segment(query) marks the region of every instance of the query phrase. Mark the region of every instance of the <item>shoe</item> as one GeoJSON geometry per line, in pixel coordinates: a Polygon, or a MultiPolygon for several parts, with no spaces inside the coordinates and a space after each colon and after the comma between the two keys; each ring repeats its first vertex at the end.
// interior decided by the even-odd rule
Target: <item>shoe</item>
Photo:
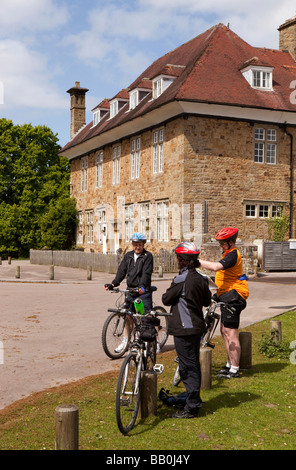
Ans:
{"type": "Polygon", "coordinates": [[[223,367],[222,367],[219,371],[218,370],[216,375],[218,376],[222,374],[226,374],[230,371],[230,367],[225,366],[223,367]]]}
{"type": "Polygon", "coordinates": [[[239,378],[240,376],[240,375],[239,371],[235,372],[231,372],[229,371],[230,372],[226,373],[217,374],[217,377],[230,379],[233,378],[239,378]]]}
{"type": "Polygon", "coordinates": [[[194,418],[198,417],[198,412],[196,413],[192,413],[188,411],[184,410],[181,410],[172,415],[172,418],[180,418],[187,419],[194,418]]]}
{"type": "Polygon", "coordinates": [[[123,340],[118,347],[114,349],[115,354],[116,353],[120,353],[126,348],[127,342],[127,338],[124,338],[123,340]]]}

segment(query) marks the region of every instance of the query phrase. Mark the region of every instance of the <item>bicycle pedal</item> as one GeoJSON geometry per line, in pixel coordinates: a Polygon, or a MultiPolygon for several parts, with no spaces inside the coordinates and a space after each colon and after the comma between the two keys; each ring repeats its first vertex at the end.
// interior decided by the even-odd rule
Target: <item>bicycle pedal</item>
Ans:
{"type": "Polygon", "coordinates": [[[162,374],[164,370],[164,366],[161,364],[155,364],[153,367],[153,371],[157,373],[158,374],[162,374]]]}
{"type": "Polygon", "coordinates": [[[207,345],[206,346],[213,349],[215,348],[215,344],[209,342],[205,344],[207,345]]]}

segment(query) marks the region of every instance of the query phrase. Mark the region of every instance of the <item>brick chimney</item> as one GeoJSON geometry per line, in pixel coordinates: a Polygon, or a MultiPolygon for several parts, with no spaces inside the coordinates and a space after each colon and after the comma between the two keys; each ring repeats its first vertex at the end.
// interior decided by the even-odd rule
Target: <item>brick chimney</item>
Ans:
{"type": "Polygon", "coordinates": [[[285,50],[289,51],[295,61],[296,59],[296,16],[295,16],[290,19],[285,21],[285,23],[278,27],[279,35],[279,49],[283,51],[284,50],[285,50]]]}
{"type": "Polygon", "coordinates": [[[71,141],[75,135],[86,123],[85,110],[86,110],[85,103],[85,95],[89,90],[85,88],[80,88],[80,82],[76,81],[75,86],[71,88],[66,92],[70,94],[70,109],[71,113],[70,136],[71,141]]]}

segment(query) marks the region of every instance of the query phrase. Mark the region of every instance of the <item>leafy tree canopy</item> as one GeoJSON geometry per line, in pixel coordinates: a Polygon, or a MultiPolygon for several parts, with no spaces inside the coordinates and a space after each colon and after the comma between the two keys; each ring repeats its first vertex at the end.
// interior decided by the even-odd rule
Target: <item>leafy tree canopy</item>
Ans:
{"type": "Polygon", "coordinates": [[[22,255],[28,255],[30,248],[41,249],[45,244],[50,248],[69,249],[73,243],[76,221],[75,201],[70,199],[69,194],[70,168],[68,160],[58,155],[60,148],[57,137],[47,126],[38,126],[34,127],[30,124],[14,125],[12,121],[0,118],[0,252],[22,255]]]}

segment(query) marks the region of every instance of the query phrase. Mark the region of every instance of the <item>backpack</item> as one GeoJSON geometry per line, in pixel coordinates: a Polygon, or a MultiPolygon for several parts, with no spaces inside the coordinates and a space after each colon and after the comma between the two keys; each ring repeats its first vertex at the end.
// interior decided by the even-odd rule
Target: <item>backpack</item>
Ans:
{"type": "Polygon", "coordinates": [[[175,407],[180,409],[184,408],[185,404],[186,404],[187,392],[184,392],[178,395],[174,395],[168,390],[163,389],[162,387],[159,393],[159,398],[163,403],[164,404],[168,406],[175,406],[175,407]]]}

